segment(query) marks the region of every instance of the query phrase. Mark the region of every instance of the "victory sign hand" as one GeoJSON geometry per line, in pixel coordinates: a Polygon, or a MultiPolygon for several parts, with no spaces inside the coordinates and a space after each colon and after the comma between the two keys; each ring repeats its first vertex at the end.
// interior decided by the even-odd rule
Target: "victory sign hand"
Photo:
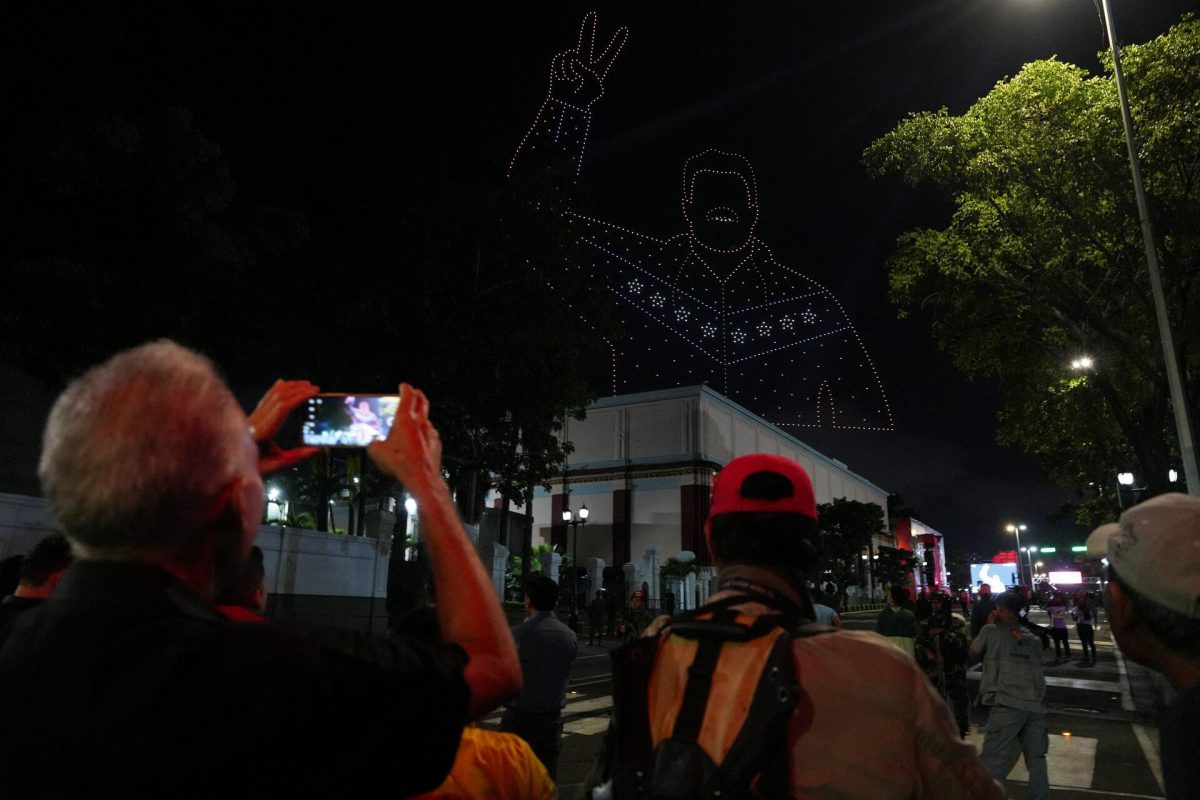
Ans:
{"type": "Polygon", "coordinates": [[[584,108],[588,108],[603,95],[606,76],[628,37],[628,29],[624,27],[619,28],[602,51],[597,52],[595,39],[597,20],[596,12],[588,12],[582,20],[576,48],[557,54],[552,61],[550,75],[550,96],[559,101],[584,108]]]}

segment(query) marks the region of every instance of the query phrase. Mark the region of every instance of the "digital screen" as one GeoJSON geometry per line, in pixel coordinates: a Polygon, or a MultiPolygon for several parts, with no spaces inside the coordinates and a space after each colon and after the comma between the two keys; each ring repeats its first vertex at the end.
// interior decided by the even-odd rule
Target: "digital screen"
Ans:
{"type": "Polygon", "coordinates": [[[993,593],[1004,592],[1008,586],[1019,584],[1019,578],[1016,563],[994,563],[970,564],[971,578],[971,588],[976,591],[981,583],[986,583],[990,585],[993,593]]]}
{"type": "Polygon", "coordinates": [[[1077,585],[1083,583],[1082,574],[1078,571],[1052,571],[1048,573],[1049,580],[1052,584],[1059,585],[1077,585]]]}
{"type": "Polygon", "coordinates": [[[386,438],[391,428],[398,409],[399,397],[395,395],[319,395],[309,399],[302,433],[303,443],[312,446],[341,447],[364,447],[372,441],[386,438]]]}

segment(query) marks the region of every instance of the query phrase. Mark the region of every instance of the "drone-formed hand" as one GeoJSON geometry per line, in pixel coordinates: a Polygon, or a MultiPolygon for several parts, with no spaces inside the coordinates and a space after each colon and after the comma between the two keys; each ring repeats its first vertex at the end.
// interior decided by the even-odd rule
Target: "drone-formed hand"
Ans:
{"type": "Polygon", "coordinates": [[[584,108],[588,107],[603,95],[605,78],[628,37],[628,29],[624,27],[618,28],[602,52],[597,53],[595,39],[597,15],[595,11],[586,13],[581,24],[576,48],[557,54],[552,61],[550,75],[550,96],[557,100],[584,108]]]}

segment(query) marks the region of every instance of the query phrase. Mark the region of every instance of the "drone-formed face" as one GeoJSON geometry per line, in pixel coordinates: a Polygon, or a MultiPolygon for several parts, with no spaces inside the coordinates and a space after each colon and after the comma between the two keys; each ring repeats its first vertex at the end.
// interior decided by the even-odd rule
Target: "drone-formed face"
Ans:
{"type": "Polygon", "coordinates": [[[740,156],[710,150],[689,159],[684,168],[684,187],[683,210],[689,226],[689,234],[693,241],[709,250],[724,252],[737,251],[752,238],[758,215],[758,210],[753,172],[748,162],[740,156]]]}

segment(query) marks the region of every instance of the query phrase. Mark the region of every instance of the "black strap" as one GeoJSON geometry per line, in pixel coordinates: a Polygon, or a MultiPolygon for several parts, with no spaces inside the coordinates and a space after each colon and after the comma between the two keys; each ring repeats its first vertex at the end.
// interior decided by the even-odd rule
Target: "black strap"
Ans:
{"type": "MultiPolygon", "coordinates": [[[[688,678],[679,714],[675,721],[672,738],[693,742],[697,741],[706,711],[711,690],[713,674],[726,639],[714,636],[700,638],[696,654],[688,670],[688,678]]],[[[740,627],[733,622],[735,614],[726,608],[715,611],[712,624],[740,627]]]]}

